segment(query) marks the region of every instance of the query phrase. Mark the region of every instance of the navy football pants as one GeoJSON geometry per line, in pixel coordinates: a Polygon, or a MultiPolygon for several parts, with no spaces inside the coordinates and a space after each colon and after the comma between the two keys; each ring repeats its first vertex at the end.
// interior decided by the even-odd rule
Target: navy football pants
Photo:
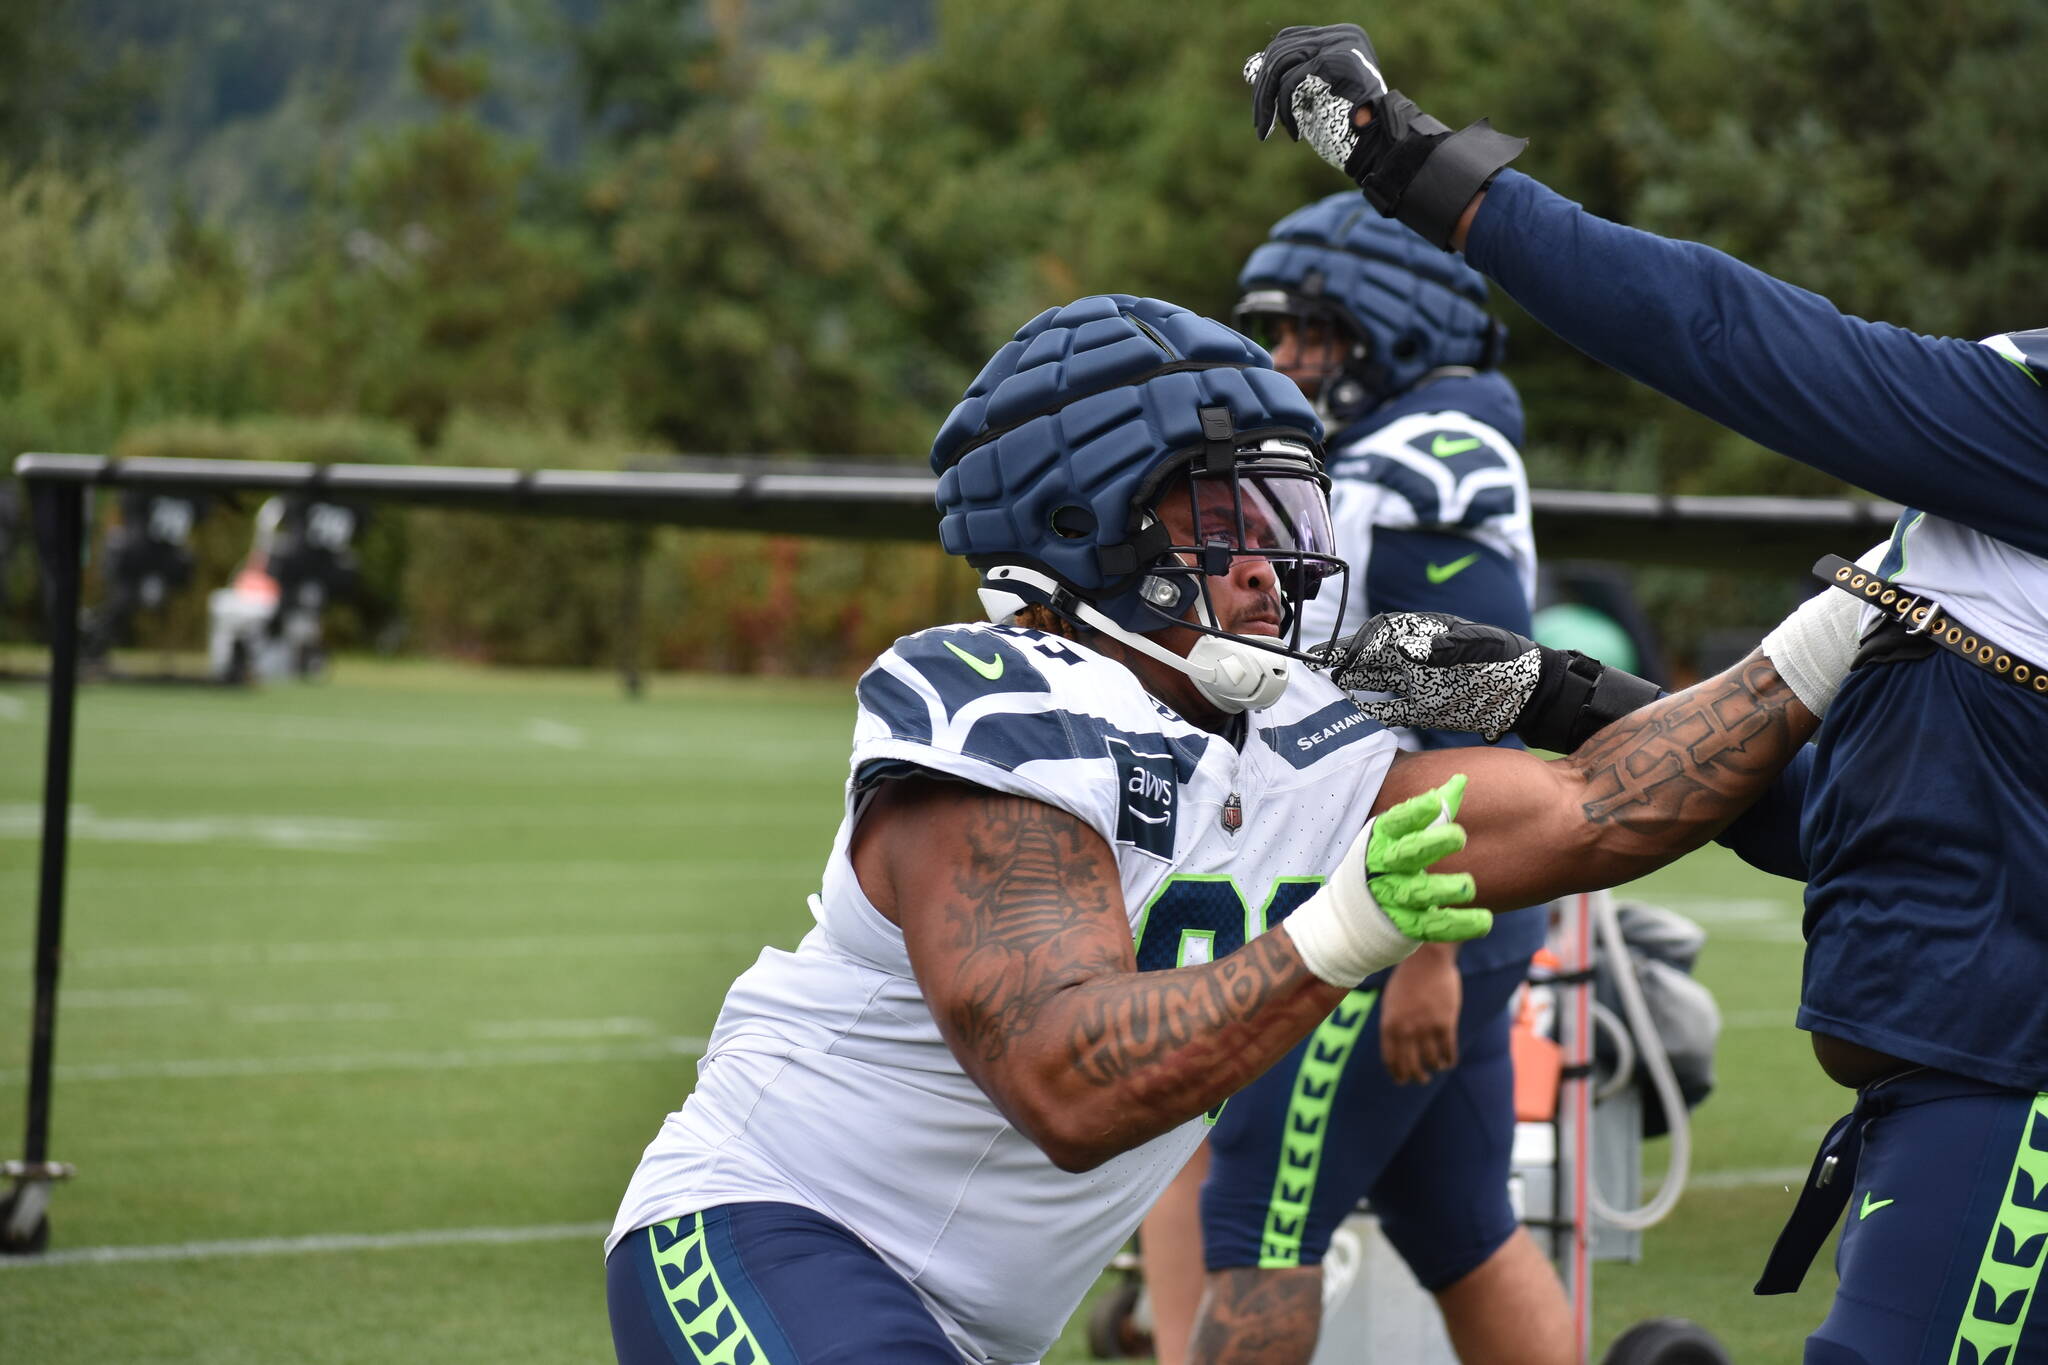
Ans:
{"type": "Polygon", "coordinates": [[[620,1365],[959,1365],[962,1360],[908,1283],[847,1229],[820,1214],[792,1205],[763,1202],[725,1205],[635,1230],[621,1241],[607,1258],[607,1296],[616,1355],[620,1365]]]}
{"type": "Polygon", "coordinates": [[[2048,1260],[2048,1096],[2010,1091],[1941,1096],[1942,1073],[1922,1072],[1888,1083],[1893,1105],[1867,1124],[1836,1259],[1840,1284],[1829,1316],[1807,1342],[1804,1359],[1808,1365],[2018,1365],[2048,1360],[2048,1306],[2040,1292],[2044,1260],[2048,1260]],[[1941,1097],[1919,1100],[1916,1081],[1941,1097]]]}

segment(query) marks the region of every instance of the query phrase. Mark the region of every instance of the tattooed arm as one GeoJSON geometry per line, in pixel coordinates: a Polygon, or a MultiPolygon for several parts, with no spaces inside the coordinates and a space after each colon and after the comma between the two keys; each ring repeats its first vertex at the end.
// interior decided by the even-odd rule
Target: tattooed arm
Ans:
{"type": "Polygon", "coordinates": [[[1215,963],[1139,974],[1114,854],[1098,833],[1070,814],[1038,802],[954,782],[907,778],[883,785],[856,829],[851,857],[862,888],[878,909],[901,927],[924,997],[958,1061],[1002,1112],[1065,1170],[1087,1170],[1212,1108],[1266,1069],[1326,1017],[1346,993],[1311,975],[1285,933],[1269,931],[1215,963]]]}
{"type": "Polygon", "coordinates": [[[1616,885],[1658,868],[1711,839],[1759,798],[1819,724],[1760,651],[1724,673],[1608,724],[1569,757],[1543,762],[1526,753],[1484,749],[1441,750],[1400,755],[1380,793],[1378,810],[1465,771],[1471,778],[1459,819],[1469,834],[1467,848],[1441,864],[1443,870],[1473,874],[1479,904],[1531,904],[1576,891],[1616,885]]]}

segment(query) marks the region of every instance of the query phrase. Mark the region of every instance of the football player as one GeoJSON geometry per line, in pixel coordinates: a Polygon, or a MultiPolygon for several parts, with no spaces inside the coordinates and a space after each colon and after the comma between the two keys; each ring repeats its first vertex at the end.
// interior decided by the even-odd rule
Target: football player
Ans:
{"type": "MultiPolygon", "coordinates": [[[[2042,909],[2048,830],[2035,789],[2048,755],[2048,331],[2015,332],[1972,343],[1844,316],[1829,302],[1697,244],[1666,239],[1597,219],[1527,176],[1503,169],[1525,145],[1480,123],[1454,133],[1386,84],[1364,32],[1341,26],[1286,29],[1246,66],[1261,136],[1278,120],[1356,182],[1373,205],[1485,271],[1536,318],[1578,348],[1766,446],[1908,506],[1880,563],[1832,566],[1829,581],[1862,597],[1869,638],[1815,747],[1772,801],[1786,812],[1780,870],[1806,879],[1806,962],[1798,1018],[1828,1076],[1858,1092],[1854,1110],[1829,1136],[1757,1292],[1790,1291],[1844,1208],[1852,1209],[1837,1259],[1841,1290],[1804,1357],[1815,1364],[2048,1359],[2048,1296],[2036,1294],[2048,1235],[2048,926],[2042,909]]],[[[1522,657],[1520,648],[1467,631],[1444,645],[1417,635],[1416,686],[1441,694],[1432,660],[1522,657]]]]}
{"type": "MultiPolygon", "coordinates": [[[[1033,319],[990,361],[934,440],[942,544],[980,569],[990,623],[941,626],[901,639],[861,677],[845,814],[812,906],[817,924],[792,953],[770,948],[730,988],[692,1093],[645,1149],[605,1246],[614,1343],[621,1361],[1034,1362],[1204,1132],[1203,1117],[1323,1023],[1360,982],[1429,942],[1470,939],[1491,923],[1474,895],[1512,906],[1640,875],[1702,842],[1764,789],[1817,723],[1793,680],[1848,663],[1800,658],[1809,636],[1782,629],[1732,671],[1619,719],[1567,760],[1480,748],[1409,754],[1306,660],[1300,613],[1335,572],[1317,417],[1261,349],[1230,329],[1155,299],[1091,296],[1033,319]]],[[[1643,699],[1640,679],[1571,671],[1537,680],[1522,733],[1571,741],[1643,699]]]]}
{"type": "MultiPolygon", "coordinates": [[[[1504,913],[1481,940],[1425,945],[1391,972],[1367,980],[1319,1030],[1231,1102],[1141,1232],[1159,1359],[1166,1364],[1257,1358],[1278,1365],[1311,1357],[1322,1320],[1321,1264],[1336,1226],[1368,1195],[1386,1235],[1439,1304],[1462,1361],[1568,1362],[1574,1335],[1561,1285],[1510,1206],[1508,1179],[1515,1123],[1508,1006],[1546,932],[1543,911],[1504,913]]],[[[1332,526],[1362,591],[1324,590],[1303,611],[1311,638],[1352,633],[1374,611],[1444,611],[1529,634],[1536,565],[1517,391],[1499,367],[1506,330],[1486,311],[1487,285],[1477,272],[1344,192],[1283,217],[1239,272],[1234,325],[1263,343],[1329,426],[1332,526]]],[[[1403,748],[1451,747],[1475,742],[1466,732],[1403,730],[1403,748]]]]}

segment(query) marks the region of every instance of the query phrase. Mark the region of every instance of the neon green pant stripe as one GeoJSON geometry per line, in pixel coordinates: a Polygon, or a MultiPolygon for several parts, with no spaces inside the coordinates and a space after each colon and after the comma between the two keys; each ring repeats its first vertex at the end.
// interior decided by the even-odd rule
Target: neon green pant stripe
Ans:
{"type": "Polygon", "coordinates": [[[1263,1232],[1259,1264],[1262,1269],[1289,1268],[1300,1265],[1302,1236],[1313,1196],[1337,1084],[1377,997],[1377,991],[1353,991],[1310,1037],[1294,1082],[1282,1135],[1278,1167],[1263,1232]]]}
{"type": "MultiPolygon", "coordinates": [[[[700,1365],[770,1365],[770,1361],[726,1291],[713,1264],[700,1213],[688,1217],[689,1228],[664,1251],[649,1227],[650,1249],[671,1315],[700,1365]],[[679,1274],[673,1285],[663,1269],[672,1266],[679,1274]]],[[[684,1219],[678,1218],[661,1225],[673,1236],[681,1232],[684,1219]]]]}
{"type": "Polygon", "coordinates": [[[2021,1133],[2002,1204],[1982,1256],[1971,1299],[1965,1310],[1948,1360],[1954,1365],[1967,1359],[1989,1361],[2003,1348],[2009,1361],[2018,1361],[2018,1346],[2047,1257],[2042,1254],[2043,1243],[2036,1242],[2030,1253],[2026,1251],[2029,1239],[2048,1235],[2048,1213],[2016,1199],[2023,1173],[2033,1198],[2048,1185],[2048,1152],[2035,1147],[2032,1140],[2037,1130],[2048,1134],[2048,1093],[2037,1095],[2021,1133]],[[1965,1342],[1975,1351],[1974,1357],[1964,1356],[1965,1342]],[[1981,1310],[1994,1316],[1978,1317],[1981,1310]]]}

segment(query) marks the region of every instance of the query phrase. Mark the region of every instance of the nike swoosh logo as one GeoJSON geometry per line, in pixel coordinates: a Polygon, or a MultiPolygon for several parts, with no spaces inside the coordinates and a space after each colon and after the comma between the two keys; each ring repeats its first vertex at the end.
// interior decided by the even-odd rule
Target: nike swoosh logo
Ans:
{"type": "Polygon", "coordinates": [[[1440,585],[1472,565],[1480,556],[1475,552],[1443,565],[1432,563],[1425,564],[1425,572],[1429,582],[1433,585],[1440,585]]]}
{"type": "Polygon", "coordinates": [[[983,660],[963,650],[950,641],[943,641],[946,648],[986,680],[993,681],[998,680],[1002,675],[1005,667],[1003,656],[999,653],[987,660],[983,660]]]}
{"type": "Polygon", "coordinates": [[[1478,438],[1448,438],[1442,435],[1438,435],[1432,438],[1431,453],[1435,458],[1444,459],[1479,448],[1484,443],[1478,438]]]}
{"type": "Polygon", "coordinates": [[[1859,1216],[1866,1219],[1871,1213],[1895,1203],[1895,1199],[1874,1200],[1871,1192],[1866,1191],[1859,1216]]]}

